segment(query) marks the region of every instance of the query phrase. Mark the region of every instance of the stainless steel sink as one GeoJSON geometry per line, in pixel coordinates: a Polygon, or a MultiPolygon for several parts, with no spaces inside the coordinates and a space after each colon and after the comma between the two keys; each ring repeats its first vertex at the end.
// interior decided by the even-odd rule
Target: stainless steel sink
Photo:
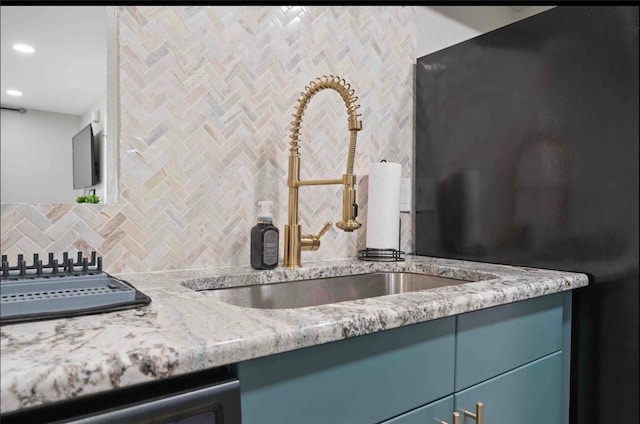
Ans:
{"type": "Polygon", "coordinates": [[[243,307],[270,309],[299,308],[394,294],[419,291],[469,282],[468,280],[460,280],[414,273],[400,272],[380,272],[367,274],[306,280],[219,289],[208,291],[207,294],[214,297],[223,302],[243,307]]]}

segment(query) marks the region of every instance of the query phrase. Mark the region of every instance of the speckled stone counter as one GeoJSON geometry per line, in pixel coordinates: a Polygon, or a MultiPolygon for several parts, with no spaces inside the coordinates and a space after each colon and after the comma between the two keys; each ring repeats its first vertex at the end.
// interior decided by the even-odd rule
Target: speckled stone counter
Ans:
{"type": "Polygon", "coordinates": [[[152,298],[152,304],[141,308],[97,315],[1,326],[1,413],[213,367],[439,318],[585,286],[588,282],[587,276],[582,274],[422,257],[408,257],[406,263],[365,262],[354,260],[308,263],[296,270],[280,268],[269,271],[255,271],[249,268],[211,269],[119,275],[152,298]],[[207,289],[367,273],[376,271],[406,271],[476,281],[440,288],[296,309],[253,309],[234,306],[216,300],[207,289]]]}

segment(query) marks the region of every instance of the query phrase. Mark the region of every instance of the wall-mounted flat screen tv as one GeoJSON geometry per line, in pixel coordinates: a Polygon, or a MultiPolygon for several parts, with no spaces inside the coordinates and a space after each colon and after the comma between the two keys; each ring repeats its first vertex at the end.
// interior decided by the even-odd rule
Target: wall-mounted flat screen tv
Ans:
{"type": "Polygon", "coordinates": [[[97,150],[95,144],[94,136],[91,124],[89,124],[74,136],[72,138],[73,168],[73,189],[80,189],[98,185],[99,179],[96,154],[97,150]]]}

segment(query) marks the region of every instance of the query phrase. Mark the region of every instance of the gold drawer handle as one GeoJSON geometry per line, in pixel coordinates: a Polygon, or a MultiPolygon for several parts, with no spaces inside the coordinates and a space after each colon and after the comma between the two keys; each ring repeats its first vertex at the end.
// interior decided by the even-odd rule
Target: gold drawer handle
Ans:
{"type": "MultiPolygon", "coordinates": [[[[458,412],[454,412],[453,415],[453,424],[460,424],[460,415],[458,412]]],[[[449,424],[445,421],[442,421],[441,419],[440,424],[449,424]]]]}
{"type": "Polygon", "coordinates": [[[483,411],[484,407],[482,402],[476,402],[476,411],[475,413],[469,412],[471,411],[464,410],[464,414],[465,416],[470,418],[476,420],[476,424],[483,424],[483,411]]]}
{"type": "MultiPolygon", "coordinates": [[[[465,416],[470,418],[476,420],[476,424],[483,424],[484,421],[483,416],[483,412],[484,406],[482,402],[476,402],[476,411],[475,413],[465,410],[463,410],[465,416]]],[[[453,424],[460,424],[460,419],[461,415],[457,412],[453,412],[453,424]]],[[[440,424],[449,424],[445,421],[440,421],[440,424]]]]}

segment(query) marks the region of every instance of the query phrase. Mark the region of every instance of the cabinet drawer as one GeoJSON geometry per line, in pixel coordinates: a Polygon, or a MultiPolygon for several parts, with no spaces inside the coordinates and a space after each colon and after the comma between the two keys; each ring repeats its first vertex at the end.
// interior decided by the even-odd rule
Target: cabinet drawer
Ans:
{"type": "Polygon", "coordinates": [[[454,400],[453,396],[449,396],[445,398],[434,402],[384,422],[380,424],[440,424],[444,422],[448,423],[452,423],[454,400]]]}
{"type": "Polygon", "coordinates": [[[559,350],[562,346],[563,314],[563,293],[558,293],[459,315],[457,319],[456,373],[455,390],[460,390],[559,350]]]}
{"type": "MultiPolygon", "coordinates": [[[[562,352],[555,353],[455,394],[455,409],[463,415],[464,409],[474,412],[476,402],[484,402],[484,422],[494,424],[561,424],[563,420],[562,405],[562,352]]],[[[467,418],[461,424],[475,424],[474,420],[467,418]]]]}
{"type": "Polygon", "coordinates": [[[266,357],[239,363],[238,369],[241,391],[241,403],[243,423],[277,424],[324,423],[372,423],[388,419],[447,395],[453,392],[455,340],[455,316],[436,320],[266,357]]]}

